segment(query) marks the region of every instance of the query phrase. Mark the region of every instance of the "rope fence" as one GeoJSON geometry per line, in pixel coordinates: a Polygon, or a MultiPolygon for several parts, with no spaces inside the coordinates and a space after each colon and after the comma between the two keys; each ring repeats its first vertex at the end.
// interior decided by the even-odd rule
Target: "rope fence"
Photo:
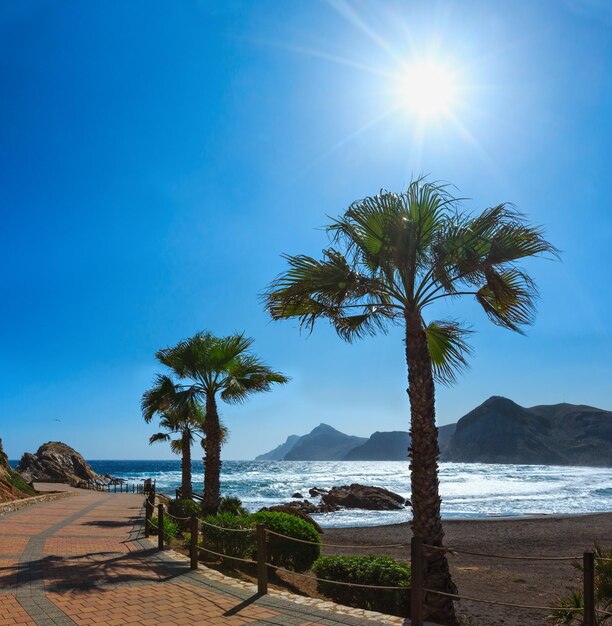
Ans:
{"type": "Polygon", "coordinates": [[[277,571],[281,571],[289,574],[298,576],[321,582],[338,585],[352,587],[382,590],[409,591],[411,587],[405,586],[394,586],[372,585],[343,581],[339,581],[321,578],[294,571],[266,562],[265,565],[269,567],[273,568],[277,571]]]}
{"type": "Polygon", "coordinates": [[[438,551],[448,553],[455,555],[461,554],[480,557],[513,560],[546,561],[575,561],[579,560],[579,557],[573,556],[551,557],[537,556],[521,556],[505,555],[475,552],[457,549],[452,547],[435,546],[427,544],[423,544],[423,548],[429,551],[438,551]]]}
{"type": "Polygon", "coordinates": [[[177,521],[188,521],[192,518],[188,517],[178,517],[168,512],[166,512],[166,515],[171,518],[177,521]]]}
{"type": "Polygon", "coordinates": [[[163,549],[166,536],[164,529],[164,514],[177,521],[190,523],[190,569],[198,569],[199,554],[205,553],[221,558],[257,566],[257,585],[259,594],[266,594],[268,590],[268,573],[269,569],[331,585],[386,591],[404,592],[409,594],[411,626],[424,626],[427,593],[449,598],[453,601],[462,600],[496,606],[509,607],[524,610],[572,613],[583,613],[583,626],[596,626],[597,615],[612,616],[611,612],[595,607],[595,562],[612,562],[610,558],[598,557],[592,552],[583,553],[582,558],[574,556],[507,555],[469,551],[449,546],[436,546],[424,543],[421,538],[413,537],[410,543],[396,544],[361,545],[326,544],[292,537],[269,529],[258,523],[255,528],[226,528],[198,519],[196,515],[182,518],[165,512],[163,504],[158,504],[157,525],[151,521],[154,505],[155,493],[151,492],[145,501],[145,536],[152,534],[152,528],[157,531],[159,549],[163,549]],[[584,607],[558,607],[533,604],[521,604],[459,595],[425,587],[424,576],[426,554],[431,552],[518,561],[582,562],[584,607]],[[353,549],[369,549],[410,548],[411,579],[410,586],[375,585],[344,581],[332,580],[290,570],[268,561],[268,540],[270,536],[302,544],[317,545],[322,548],[353,549]],[[209,549],[199,544],[200,529],[208,527],[226,533],[256,533],[255,560],[231,555],[209,549]]]}
{"type": "MultiPolygon", "coordinates": [[[[443,592],[426,588],[422,588],[424,592],[451,598],[455,600],[465,600],[492,605],[534,610],[553,611],[559,610],[559,607],[554,607],[535,605],[527,605],[484,599],[465,596],[443,592]]],[[[564,608],[561,610],[569,612],[581,612],[585,609],[581,607],[577,608],[564,608]]]]}
{"type": "Polygon", "coordinates": [[[322,548],[331,548],[364,549],[384,548],[386,549],[393,548],[406,548],[410,545],[409,543],[399,544],[388,544],[366,545],[331,544],[305,540],[292,537],[266,529],[267,534],[277,536],[284,539],[300,543],[314,545],[318,545],[322,548]]]}
{"type": "Polygon", "coordinates": [[[204,526],[215,528],[215,529],[229,532],[242,533],[252,533],[256,532],[254,528],[241,529],[227,528],[218,526],[207,522],[203,520],[200,520],[200,524],[204,526]]]}
{"type": "Polygon", "coordinates": [[[198,545],[197,550],[209,553],[214,555],[220,557],[251,564],[257,564],[257,561],[250,559],[246,559],[239,557],[232,556],[221,553],[216,552],[198,545]]]}

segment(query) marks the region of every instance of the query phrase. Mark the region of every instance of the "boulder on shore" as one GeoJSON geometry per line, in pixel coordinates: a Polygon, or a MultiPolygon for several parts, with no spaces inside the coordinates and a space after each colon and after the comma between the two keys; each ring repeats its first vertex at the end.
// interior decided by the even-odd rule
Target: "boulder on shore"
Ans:
{"type": "Polygon", "coordinates": [[[334,487],[327,493],[320,496],[323,505],[354,509],[381,510],[399,510],[410,504],[405,498],[400,495],[381,487],[370,486],[366,486],[358,484],[352,484],[348,486],[334,487]]]}
{"type": "MultiPolygon", "coordinates": [[[[301,507],[301,503],[286,503],[288,504],[277,505],[260,509],[260,511],[268,511],[285,513],[302,519],[312,524],[319,534],[323,534],[323,530],[317,522],[301,507]]],[[[318,512],[315,506],[311,505],[314,510],[311,512],[318,512]]]]}
{"type": "Polygon", "coordinates": [[[90,481],[106,485],[109,481],[108,477],[97,475],[85,460],[82,455],[69,446],[61,442],[49,442],[42,445],[35,454],[29,453],[24,453],[16,469],[26,481],[53,482],[66,483],[76,487],[86,487],[90,481]]]}

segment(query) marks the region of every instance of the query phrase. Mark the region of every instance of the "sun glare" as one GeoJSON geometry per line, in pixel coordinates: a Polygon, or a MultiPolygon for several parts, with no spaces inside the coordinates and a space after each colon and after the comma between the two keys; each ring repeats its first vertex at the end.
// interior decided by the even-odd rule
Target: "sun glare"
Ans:
{"type": "Polygon", "coordinates": [[[444,67],[435,63],[429,62],[408,66],[400,80],[400,95],[403,105],[410,109],[421,118],[430,118],[442,115],[450,115],[456,98],[457,87],[452,73],[444,67]]]}

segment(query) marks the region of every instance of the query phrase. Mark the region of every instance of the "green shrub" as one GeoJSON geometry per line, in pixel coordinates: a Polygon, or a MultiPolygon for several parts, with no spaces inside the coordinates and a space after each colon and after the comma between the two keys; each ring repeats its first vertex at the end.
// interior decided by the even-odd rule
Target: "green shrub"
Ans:
{"type": "MultiPolygon", "coordinates": [[[[248,517],[224,513],[213,516],[207,516],[203,518],[201,546],[217,553],[240,558],[252,558],[255,551],[256,541],[254,532],[234,532],[222,529],[232,529],[237,530],[252,529],[253,525],[248,517]]],[[[214,560],[218,557],[201,551],[202,560],[214,560]]]]}
{"type": "MultiPolygon", "coordinates": [[[[261,512],[249,515],[241,516],[224,513],[203,518],[201,546],[217,553],[240,558],[256,560],[256,535],[254,531],[257,524],[265,524],[268,529],[274,532],[314,543],[308,544],[296,542],[270,534],[268,538],[268,563],[298,572],[307,571],[320,555],[320,538],[313,526],[304,520],[284,513],[274,512],[261,512]],[[238,530],[251,529],[252,532],[234,532],[222,529],[231,529],[238,530]]],[[[203,553],[202,559],[214,560],[214,556],[203,553]]]]}
{"type": "MultiPolygon", "coordinates": [[[[595,544],[593,551],[595,555],[594,587],[597,614],[596,621],[597,626],[612,625],[612,548],[604,548],[595,544]]],[[[568,595],[558,600],[555,609],[548,618],[555,624],[567,626],[580,626],[583,622],[583,612],[571,609],[584,609],[584,599],[582,590],[574,590],[568,595]]],[[[572,565],[579,571],[583,572],[582,562],[576,562],[572,565]]]]}
{"type": "Polygon", "coordinates": [[[244,507],[243,508],[242,502],[239,498],[235,497],[224,497],[221,498],[218,510],[218,513],[222,514],[225,513],[237,516],[244,516],[248,513],[244,507]]]}
{"type": "Polygon", "coordinates": [[[36,491],[31,484],[27,483],[20,475],[12,471],[8,471],[6,477],[7,482],[14,487],[19,490],[27,494],[36,495],[36,491]]]}
{"type": "Polygon", "coordinates": [[[262,511],[248,516],[252,524],[265,524],[268,530],[297,539],[314,543],[300,543],[271,534],[268,535],[268,562],[274,565],[298,572],[308,571],[321,553],[320,537],[314,526],[305,520],[282,512],[262,511]]]}
{"type": "Polygon", "coordinates": [[[318,591],[338,603],[394,615],[409,616],[410,608],[410,566],[385,556],[331,556],[319,558],[314,564],[313,569],[316,577],[333,581],[348,582],[366,585],[391,586],[406,587],[406,590],[393,590],[371,589],[341,585],[318,581],[317,586],[318,591]]]}
{"type": "Polygon", "coordinates": [[[183,530],[190,528],[190,520],[184,518],[189,518],[193,515],[199,516],[200,512],[200,505],[190,499],[180,499],[178,500],[171,500],[168,506],[168,512],[175,517],[180,519],[177,520],[179,527],[183,530]]]}
{"type": "MultiPolygon", "coordinates": [[[[169,543],[178,535],[179,531],[179,526],[177,522],[169,517],[168,515],[164,515],[163,520],[163,524],[164,540],[169,543]]],[[[158,534],[158,517],[151,517],[151,522],[154,526],[151,530],[154,534],[158,534]]]]}

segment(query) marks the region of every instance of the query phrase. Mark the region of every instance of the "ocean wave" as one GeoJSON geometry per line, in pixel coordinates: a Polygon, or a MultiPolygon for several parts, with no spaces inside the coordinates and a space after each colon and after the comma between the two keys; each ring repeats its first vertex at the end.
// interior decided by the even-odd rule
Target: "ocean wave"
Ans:
{"type": "MultiPolygon", "coordinates": [[[[447,519],[529,515],[586,513],[612,511],[612,469],[593,468],[442,463],[440,467],[440,489],[442,497],[442,516],[447,519]]],[[[410,498],[410,482],[407,462],[323,462],[225,461],[222,468],[221,485],[223,495],[239,497],[250,511],[291,500],[292,493],[299,492],[308,499],[308,489],[315,486],[329,488],[354,482],[384,487],[410,498]]],[[[106,473],[135,481],[150,477],[154,479],[160,492],[173,495],[181,480],[180,460],[158,461],[92,461],[91,465],[98,473],[106,473]]],[[[411,514],[408,508],[400,511],[377,511],[347,510],[315,516],[323,527],[362,526],[407,522],[411,514]]],[[[201,460],[193,463],[194,490],[201,491],[203,487],[203,469],[201,460]]]]}

